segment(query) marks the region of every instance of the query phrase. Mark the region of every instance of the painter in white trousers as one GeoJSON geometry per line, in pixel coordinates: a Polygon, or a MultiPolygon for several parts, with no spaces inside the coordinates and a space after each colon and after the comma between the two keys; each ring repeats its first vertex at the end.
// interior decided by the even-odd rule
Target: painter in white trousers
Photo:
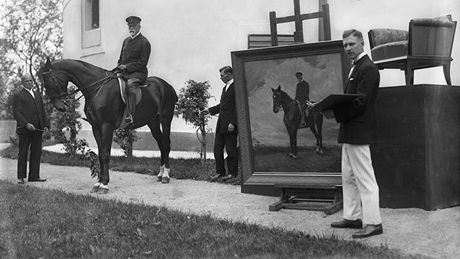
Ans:
{"type": "Polygon", "coordinates": [[[356,220],[362,218],[363,225],[372,224],[372,225],[381,224],[381,220],[379,208],[379,188],[377,184],[373,169],[369,145],[363,145],[343,144],[342,149],[342,172],[343,198],[343,218],[350,220],[356,220]]]}

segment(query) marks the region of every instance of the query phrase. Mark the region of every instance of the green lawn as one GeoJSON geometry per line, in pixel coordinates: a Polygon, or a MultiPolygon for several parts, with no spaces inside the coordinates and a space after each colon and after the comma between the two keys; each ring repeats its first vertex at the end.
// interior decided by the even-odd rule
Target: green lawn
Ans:
{"type": "MultiPolygon", "coordinates": [[[[171,177],[178,179],[208,180],[214,171],[214,160],[208,160],[203,168],[199,159],[170,159],[171,173],[171,177]]],[[[130,159],[123,157],[112,157],[110,161],[110,170],[135,172],[137,173],[156,175],[160,166],[160,159],[156,158],[134,157],[130,159]]],[[[50,152],[44,150],[42,154],[41,162],[57,165],[74,166],[88,166],[88,174],[90,174],[89,166],[89,162],[81,157],[83,156],[71,157],[65,154],[50,152]]],[[[18,150],[17,146],[12,145],[0,151],[0,156],[6,158],[17,159],[18,150]]]]}
{"type": "Polygon", "coordinates": [[[340,240],[336,237],[314,237],[302,233],[262,227],[252,224],[234,223],[224,220],[216,220],[208,216],[199,216],[181,213],[163,208],[145,206],[100,199],[88,196],[79,196],[55,190],[45,190],[30,186],[21,186],[0,180],[0,258],[64,258],[73,257],[96,258],[119,258],[142,257],[167,258],[223,258],[236,257],[271,258],[406,258],[397,251],[382,247],[369,247],[357,242],[340,240]]]}

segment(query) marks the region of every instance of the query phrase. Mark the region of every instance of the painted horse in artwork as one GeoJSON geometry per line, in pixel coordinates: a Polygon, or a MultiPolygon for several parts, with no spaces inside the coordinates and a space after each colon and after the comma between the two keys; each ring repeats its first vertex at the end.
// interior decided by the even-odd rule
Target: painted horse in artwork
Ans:
{"type": "MultiPolygon", "coordinates": [[[[107,193],[109,180],[109,166],[112,143],[113,133],[122,124],[125,105],[121,97],[118,79],[115,73],[82,61],[69,59],[63,59],[52,62],[48,59],[40,70],[40,75],[47,94],[58,111],[65,111],[65,98],[69,96],[67,86],[69,82],[73,83],[85,98],[84,111],[88,121],[91,125],[93,134],[97,143],[100,168],[97,183],[93,185],[92,192],[107,193]]],[[[147,125],[157,143],[161,153],[161,164],[158,180],[168,184],[170,167],[169,163],[171,122],[174,115],[175,105],[178,99],[174,88],[160,77],[149,77],[146,82],[146,86],[140,88],[141,96],[136,106],[136,112],[133,119],[132,129],[138,128],[147,125]]]]}
{"type": "Polygon", "coordinates": [[[292,99],[288,94],[281,89],[281,85],[276,89],[272,88],[273,96],[273,112],[278,113],[281,109],[284,111],[283,120],[285,126],[288,132],[290,141],[290,152],[288,155],[293,158],[297,158],[297,132],[299,128],[310,128],[316,139],[316,152],[319,154],[323,154],[322,137],[322,133],[323,115],[319,112],[310,112],[306,109],[305,119],[305,123],[302,123],[301,118],[302,120],[301,110],[303,106],[296,100],[292,99]]]}

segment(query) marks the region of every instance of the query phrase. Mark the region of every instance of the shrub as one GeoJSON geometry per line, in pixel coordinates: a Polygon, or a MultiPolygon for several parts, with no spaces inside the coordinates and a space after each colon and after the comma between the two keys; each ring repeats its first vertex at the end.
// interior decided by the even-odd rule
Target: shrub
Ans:
{"type": "Polygon", "coordinates": [[[126,129],[117,129],[114,133],[114,137],[113,141],[119,145],[122,149],[124,153],[128,158],[132,158],[133,156],[133,143],[138,140],[138,136],[136,134],[136,130],[126,129]]]}

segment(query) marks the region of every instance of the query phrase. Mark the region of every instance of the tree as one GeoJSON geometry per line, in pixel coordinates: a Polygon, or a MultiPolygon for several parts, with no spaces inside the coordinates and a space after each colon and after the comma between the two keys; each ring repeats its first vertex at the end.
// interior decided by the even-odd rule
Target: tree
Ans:
{"type": "Polygon", "coordinates": [[[62,57],[63,34],[62,33],[62,0],[2,0],[0,3],[1,16],[0,35],[3,35],[0,46],[0,70],[2,77],[11,80],[13,76],[20,77],[21,70],[30,73],[39,92],[43,94],[43,89],[39,84],[36,76],[39,70],[41,63],[47,56],[54,60],[62,57]]]}
{"type": "Polygon", "coordinates": [[[204,167],[206,158],[206,135],[210,130],[207,126],[208,121],[210,117],[209,115],[203,115],[198,112],[204,109],[208,106],[208,101],[211,96],[209,92],[210,85],[207,81],[203,82],[197,82],[193,80],[188,80],[186,83],[186,87],[181,89],[179,94],[175,114],[176,112],[176,116],[182,115],[182,117],[187,123],[191,123],[193,126],[197,128],[196,133],[197,137],[201,144],[201,148],[200,152],[201,162],[204,167]]]}

